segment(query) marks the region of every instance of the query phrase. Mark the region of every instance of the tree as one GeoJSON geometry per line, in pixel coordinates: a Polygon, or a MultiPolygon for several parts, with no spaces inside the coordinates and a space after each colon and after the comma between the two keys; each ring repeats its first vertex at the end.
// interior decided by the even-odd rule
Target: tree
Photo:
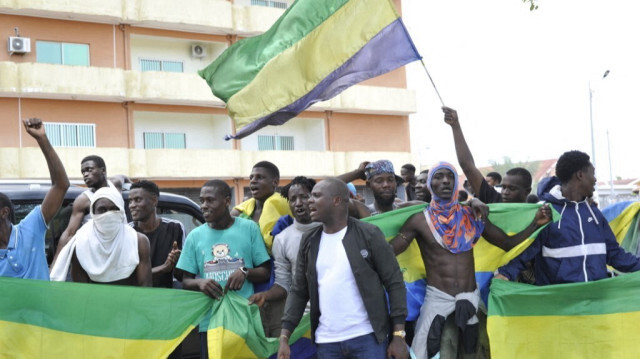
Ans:
{"type": "Polygon", "coordinates": [[[522,0],[524,4],[525,3],[528,3],[530,6],[530,11],[532,11],[538,9],[537,0],[522,0]]]}
{"type": "MultiPolygon", "coordinates": [[[[493,160],[490,160],[489,162],[494,170],[504,176],[508,170],[516,167],[520,167],[524,168],[530,172],[533,177],[540,166],[541,162],[537,161],[529,162],[530,161],[522,162],[518,162],[514,163],[509,156],[503,156],[503,164],[493,160]]],[[[532,179],[535,181],[532,184],[532,193],[534,193],[537,187],[537,183],[536,179],[532,179]]]]}

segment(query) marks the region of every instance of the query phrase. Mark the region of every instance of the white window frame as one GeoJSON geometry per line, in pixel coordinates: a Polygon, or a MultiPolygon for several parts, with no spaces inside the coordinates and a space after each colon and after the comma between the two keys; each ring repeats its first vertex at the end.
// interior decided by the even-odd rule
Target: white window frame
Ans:
{"type": "MultiPolygon", "coordinates": [[[[185,73],[185,62],[183,61],[178,60],[160,59],[156,58],[140,57],[138,62],[140,69],[141,72],[147,72],[142,70],[142,62],[145,61],[156,61],[160,62],[160,72],[168,72],[181,73],[185,73]],[[165,71],[164,68],[164,64],[165,62],[169,62],[180,63],[182,66],[182,70],[181,72],[169,71],[165,71]]],[[[148,70],[151,71],[153,70],[148,70]]]]}
{"type": "Polygon", "coordinates": [[[289,3],[285,1],[263,0],[250,0],[252,6],[262,6],[281,9],[286,9],[289,7],[289,3]]]}
{"type": "MultiPolygon", "coordinates": [[[[87,65],[70,65],[73,66],[84,66],[91,67],[91,45],[84,43],[77,43],[60,41],[38,40],[36,42],[36,52],[37,50],[38,42],[43,43],[50,43],[59,44],[61,53],[60,52],[61,64],[53,63],[59,65],[69,65],[65,63],[64,51],[63,46],[66,45],[86,45],[87,49],[87,65]]],[[[37,53],[36,56],[37,59],[37,53]]]]}
{"type": "Polygon", "coordinates": [[[95,148],[97,144],[96,133],[96,124],[86,123],[77,123],[55,122],[44,122],[45,130],[47,126],[58,126],[59,130],[60,144],[54,144],[54,142],[50,136],[51,132],[46,130],[47,136],[53,147],[85,148],[95,148]],[[91,136],[93,144],[92,146],[82,146],[78,145],[80,137],[80,133],[78,132],[81,127],[91,127],[91,136]],[[63,126],[76,126],[76,134],[78,141],[75,145],[71,145],[65,144],[65,133],[66,132],[62,131],[63,126]]]}
{"type": "Polygon", "coordinates": [[[273,150],[282,151],[295,151],[295,137],[290,135],[284,136],[275,134],[277,135],[257,135],[258,143],[258,150],[263,151],[273,150]],[[273,144],[273,148],[269,149],[264,148],[260,149],[261,138],[266,140],[270,138],[273,144]],[[291,142],[291,148],[283,148],[283,139],[290,140],[291,142]]]}
{"type": "Polygon", "coordinates": [[[186,133],[176,132],[170,132],[148,131],[144,131],[142,135],[143,137],[143,148],[146,149],[186,149],[187,147],[187,138],[186,133]],[[184,138],[184,148],[179,148],[167,147],[166,135],[168,134],[178,134],[183,136],[184,138]],[[162,135],[162,147],[160,148],[147,148],[146,138],[146,134],[158,134],[162,135]]]}

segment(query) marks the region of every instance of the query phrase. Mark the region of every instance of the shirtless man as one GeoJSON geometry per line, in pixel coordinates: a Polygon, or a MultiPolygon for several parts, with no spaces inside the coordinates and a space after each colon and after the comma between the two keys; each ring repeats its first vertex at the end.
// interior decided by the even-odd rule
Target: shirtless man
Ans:
{"type": "Polygon", "coordinates": [[[471,208],[460,205],[457,201],[458,177],[454,166],[442,162],[430,169],[427,184],[433,196],[432,204],[422,213],[417,213],[409,218],[391,244],[396,254],[403,252],[409,245],[413,238],[417,239],[428,276],[428,285],[424,304],[421,309],[412,346],[418,358],[430,358],[439,352],[442,331],[446,318],[455,311],[456,325],[463,330],[461,339],[466,353],[475,351],[478,330],[478,320],[476,316],[480,295],[475,278],[473,247],[482,234],[491,243],[507,251],[528,237],[539,227],[550,221],[550,210],[543,205],[529,227],[511,238],[487,220],[488,207],[475,198],[470,202],[471,208]],[[449,221],[441,221],[443,217],[449,221]]]}

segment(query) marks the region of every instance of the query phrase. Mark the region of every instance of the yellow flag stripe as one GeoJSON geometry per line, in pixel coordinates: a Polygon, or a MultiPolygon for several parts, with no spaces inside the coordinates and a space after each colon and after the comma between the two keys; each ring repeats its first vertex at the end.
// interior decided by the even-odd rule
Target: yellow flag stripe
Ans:
{"type": "Polygon", "coordinates": [[[491,344],[491,357],[495,359],[508,358],[543,358],[547,359],[588,358],[636,358],[640,352],[640,342],[637,338],[637,324],[640,320],[640,312],[597,315],[575,316],[520,316],[516,317],[490,316],[488,320],[487,328],[491,344]]]}
{"type": "Polygon", "coordinates": [[[11,345],[4,346],[1,350],[0,356],[8,358],[49,358],[53,359],[60,358],[68,359],[105,358],[166,358],[173,350],[195,326],[191,326],[178,337],[168,340],[154,340],[124,339],[75,334],[32,325],[4,321],[0,321],[0,332],[3,337],[3,343],[11,343],[11,345]]]}

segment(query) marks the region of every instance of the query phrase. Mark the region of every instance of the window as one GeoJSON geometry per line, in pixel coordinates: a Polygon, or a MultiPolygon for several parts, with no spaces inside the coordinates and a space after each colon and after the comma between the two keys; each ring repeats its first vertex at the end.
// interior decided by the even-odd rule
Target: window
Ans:
{"type": "Polygon", "coordinates": [[[288,8],[288,4],[289,3],[280,1],[264,0],[251,0],[251,5],[255,5],[262,6],[277,8],[282,9],[286,9],[288,8]]]}
{"type": "Polygon", "coordinates": [[[186,149],[186,133],[173,133],[151,132],[144,132],[144,149],[159,149],[163,148],[174,149],[186,149]]]}
{"type": "Polygon", "coordinates": [[[95,124],[60,123],[52,123],[44,122],[46,134],[53,147],[95,147],[95,124]]]}
{"type": "Polygon", "coordinates": [[[184,72],[183,66],[183,62],[175,61],[156,60],[148,59],[140,59],[140,69],[142,72],[149,71],[179,72],[184,72]]]}
{"type": "Polygon", "coordinates": [[[43,41],[36,41],[36,61],[39,63],[44,63],[70,65],[89,66],[89,44],[79,44],[43,41]]]}
{"type": "Polygon", "coordinates": [[[294,140],[293,136],[263,135],[258,135],[258,148],[260,151],[269,150],[275,150],[294,151],[294,140]]]}

